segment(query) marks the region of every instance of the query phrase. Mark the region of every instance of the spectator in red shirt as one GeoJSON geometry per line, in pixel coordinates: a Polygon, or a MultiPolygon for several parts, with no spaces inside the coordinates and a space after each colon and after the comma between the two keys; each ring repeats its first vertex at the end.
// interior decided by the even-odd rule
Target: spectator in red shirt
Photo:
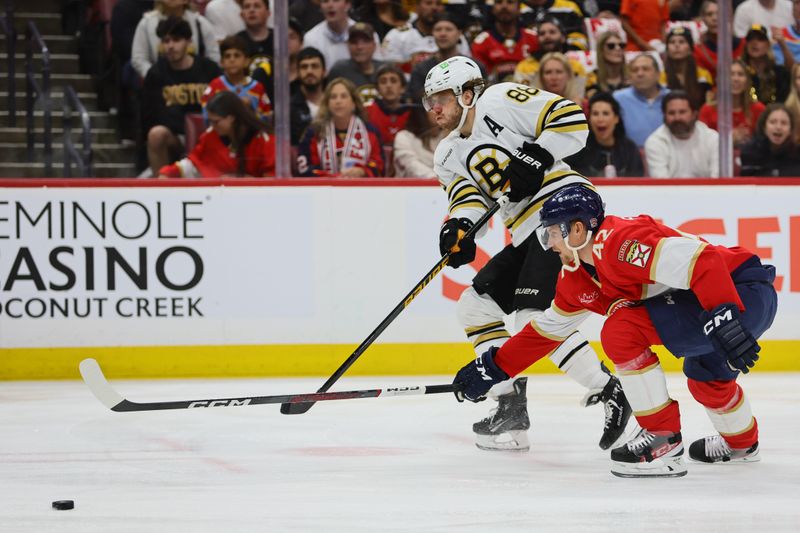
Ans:
{"type": "Polygon", "coordinates": [[[208,115],[211,126],[201,137],[189,156],[173,164],[162,167],[159,172],[160,177],[198,177],[248,176],[259,177],[274,175],[275,150],[274,139],[265,132],[265,126],[242,100],[232,92],[224,91],[214,95],[207,104],[208,115]]]}
{"type": "MultiPolygon", "coordinates": [[[[700,15],[700,19],[706,26],[707,30],[702,37],[701,42],[696,45],[693,53],[698,67],[706,69],[715,78],[717,73],[718,9],[717,0],[705,0],[701,6],[700,15]]],[[[738,58],[742,55],[745,45],[745,40],[733,36],[732,50],[734,59],[738,58]]]]}
{"type": "Polygon", "coordinates": [[[365,109],[354,84],[345,78],[337,78],[330,81],[326,88],[316,117],[300,143],[298,161],[298,172],[305,176],[362,177],[375,177],[383,175],[384,162],[379,134],[367,121],[365,109]]]}
{"type": "MultiPolygon", "coordinates": [[[[745,65],[741,60],[735,60],[731,66],[731,86],[733,109],[733,138],[734,146],[739,147],[749,141],[754,134],[759,117],[766,107],[753,97],[752,86],[752,81],[745,65]]],[[[718,130],[718,113],[716,101],[702,106],[699,112],[699,119],[712,129],[718,130]]]]}
{"type": "Polygon", "coordinates": [[[377,91],[378,95],[366,108],[369,123],[377,129],[380,135],[381,141],[384,146],[393,144],[396,133],[404,128],[409,116],[409,109],[402,103],[401,99],[406,87],[406,81],[403,71],[397,66],[389,64],[379,68],[376,74],[377,91]]]}
{"type": "Polygon", "coordinates": [[[471,47],[473,57],[483,63],[491,81],[504,81],[513,76],[517,63],[538,50],[538,40],[536,33],[519,25],[520,9],[519,0],[495,0],[491,12],[495,22],[489,28],[476,36],[471,47]]]}
{"type": "Polygon", "coordinates": [[[669,0],[622,0],[620,11],[623,27],[628,37],[627,50],[633,50],[652,51],[656,49],[650,44],[650,40],[662,40],[664,24],[669,20],[669,0]]]}

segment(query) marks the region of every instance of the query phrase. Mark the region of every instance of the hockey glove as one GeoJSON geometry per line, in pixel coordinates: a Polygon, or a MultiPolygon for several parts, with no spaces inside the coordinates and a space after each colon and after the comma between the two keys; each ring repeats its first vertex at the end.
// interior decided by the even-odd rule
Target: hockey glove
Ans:
{"type": "Polygon", "coordinates": [[[466,400],[473,402],[485,401],[485,396],[489,389],[496,384],[509,378],[507,374],[495,364],[493,359],[499,348],[493,346],[483,354],[477,356],[475,360],[465,366],[457,373],[453,382],[459,389],[454,393],[459,402],[466,400]]]}
{"type": "Polygon", "coordinates": [[[704,332],[711,342],[716,352],[727,357],[729,367],[733,372],[740,371],[747,374],[759,358],[758,354],[760,347],[755,339],[740,321],[740,314],[738,308],[735,304],[727,303],[718,306],[711,311],[704,314],[704,332]]]}
{"type": "Polygon", "coordinates": [[[527,197],[532,196],[540,190],[547,169],[553,165],[555,159],[549,152],[537,144],[533,143],[523,143],[522,147],[515,150],[512,154],[508,164],[503,171],[503,178],[511,183],[508,194],[509,201],[518,202],[527,197]]]}
{"type": "Polygon", "coordinates": [[[463,235],[472,228],[473,224],[469,219],[463,218],[451,218],[444,223],[440,231],[439,242],[440,253],[443,255],[450,253],[450,257],[447,264],[454,268],[467,264],[473,261],[476,255],[476,244],[473,236],[463,240],[463,235]]]}

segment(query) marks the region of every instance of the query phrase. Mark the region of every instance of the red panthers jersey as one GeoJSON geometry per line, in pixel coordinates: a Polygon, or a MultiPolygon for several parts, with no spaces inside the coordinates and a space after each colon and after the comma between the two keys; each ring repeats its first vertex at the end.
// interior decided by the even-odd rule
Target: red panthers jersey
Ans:
{"type": "Polygon", "coordinates": [[[710,310],[723,303],[736,303],[743,312],[743,306],[730,274],[754,254],[742,248],[713,245],[696,236],[680,232],[658,222],[646,215],[630,218],[607,216],[597,231],[592,250],[596,279],[584,267],[572,272],[563,269],[556,284],[556,296],[551,306],[502,346],[494,361],[512,377],[552,351],[586,319],[590,312],[609,316],[622,306],[629,305],[673,289],[692,290],[705,310],[710,310]]]}
{"type": "Polygon", "coordinates": [[[512,39],[506,39],[493,28],[481,33],[474,39],[471,49],[474,58],[484,64],[492,78],[501,82],[508,76],[514,75],[515,65],[539,49],[538,37],[534,31],[525,28],[518,30],[517,35],[512,39]]]}

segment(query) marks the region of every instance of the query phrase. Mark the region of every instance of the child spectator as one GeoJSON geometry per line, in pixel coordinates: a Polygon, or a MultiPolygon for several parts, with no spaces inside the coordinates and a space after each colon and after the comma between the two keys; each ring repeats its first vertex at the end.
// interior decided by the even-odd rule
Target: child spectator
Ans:
{"type": "Polygon", "coordinates": [[[689,30],[681,26],[674,26],[669,31],[666,38],[666,48],[665,69],[660,76],[660,84],[666,86],[671,90],[682,89],[689,95],[695,108],[699,109],[706,101],[706,94],[713,84],[711,73],[697,66],[693,54],[693,39],[689,30]]]}
{"type": "Polygon", "coordinates": [[[589,98],[597,92],[611,92],[628,86],[628,76],[624,51],[626,43],[618,33],[611,31],[600,34],[597,40],[596,63],[596,70],[588,76],[586,94],[589,98]]]}
{"type": "Polygon", "coordinates": [[[403,104],[401,99],[406,87],[405,77],[400,67],[388,64],[381,67],[376,73],[378,97],[366,106],[368,122],[378,130],[383,146],[392,145],[397,132],[404,128],[409,116],[408,107],[403,104]]]}
{"type": "Polygon", "coordinates": [[[164,53],[150,69],[144,80],[142,108],[142,124],[147,136],[147,148],[149,163],[154,176],[158,175],[159,169],[170,161],[175,160],[183,150],[184,119],[187,113],[201,113],[201,99],[209,82],[220,75],[219,65],[203,56],[194,57],[188,52],[191,44],[192,32],[188,22],[184,18],[170,17],[159,22],[156,31],[160,39],[164,53]]]}
{"type": "Polygon", "coordinates": [[[643,177],[644,170],[640,152],[635,143],[626,136],[625,128],[620,115],[620,106],[611,94],[601,92],[593,95],[589,102],[588,119],[590,130],[586,145],[580,152],[564,159],[569,166],[586,177],[643,177]]]}
{"type": "Polygon", "coordinates": [[[446,133],[437,126],[431,118],[431,113],[425,111],[421,105],[412,105],[408,121],[404,129],[398,132],[394,140],[394,161],[396,177],[436,177],[434,170],[434,153],[439,142],[445,137],[446,133]]]}
{"type": "Polygon", "coordinates": [[[655,49],[650,42],[654,40],[658,41],[662,40],[664,24],[669,20],[669,0],[622,0],[620,11],[623,27],[628,37],[627,46],[628,50],[654,51],[655,49]]]}
{"type": "Polygon", "coordinates": [[[328,75],[331,79],[342,77],[347,79],[354,83],[363,102],[368,105],[376,96],[376,72],[384,63],[374,59],[376,48],[376,33],[369,23],[359,22],[350,27],[347,42],[350,57],[336,62],[330,69],[328,75]]]}
{"type": "Polygon", "coordinates": [[[250,108],[232,92],[221,92],[214,95],[208,102],[207,109],[211,127],[203,134],[189,156],[173,164],[162,167],[159,172],[160,177],[204,177],[244,176],[261,177],[274,175],[275,153],[274,139],[265,131],[265,126],[255,115],[250,108]]]}
{"type": "Polygon", "coordinates": [[[317,116],[301,141],[298,159],[298,170],[301,175],[308,176],[360,177],[376,177],[382,175],[384,167],[381,143],[377,131],[367,123],[364,107],[352,82],[343,78],[336,78],[329,82],[325,90],[317,116]]]}
{"type": "Polygon", "coordinates": [[[132,45],[131,60],[133,67],[142,78],[146,76],[151,66],[157,61],[161,47],[160,37],[156,34],[159,23],[168,17],[178,17],[186,21],[190,31],[191,47],[190,52],[200,57],[205,57],[217,63],[221,60],[215,32],[208,20],[193,11],[188,0],[157,0],[153,11],[145,13],[136,28],[132,45]]]}
{"type": "MultiPolygon", "coordinates": [[[[706,30],[700,42],[694,47],[694,56],[698,66],[709,71],[714,80],[717,73],[718,9],[717,0],[705,0],[701,6],[700,15],[700,19],[706,25],[706,30]]],[[[733,60],[739,58],[743,53],[746,40],[733,36],[732,41],[733,60]]]]}
{"type": "Polygon", "coordinates": [[[800,176],[800,149],[793,138],[793,133],[795,129],[794,117],[783,104],[769,104],[759,119],[757,131],[753,139],[742,148],[741,153],[742,168],[740,173],[744,176],[800,176]]]}
{"type": "Polygon", "coordinates": [[[238,35],[233,35],[224,39],[220,45],[222,56],[222,64],[223,74],[211,81],[203,94],[202,102],[204,119],[208,122],[207,109],[207,103],[217,93],[223,91],[231,91],[250,106],[260,120],[265,121],[271,113],[271,103],[262,84],[248,76],[251,59],[249,55],[247,43],[238,35]]]}
{"type": "MultiPolygon", "coordinates": [[[[733,142],[735,147],[739,147],[749,141],[755,131],[757,122],[766,106],[753,98],[752,83],[745,64],[740,60],[735,60],[731,66],[730,88],[732,95],[733,142]]],[[[714,130],[718,130],[718,113],[716,101],[702,106],[699,112],[699,120],[714,130]]],[[[718,91],[724,89],[720,87],[718,91]]]]}
{"type": "Polygon", "coordinates": [[[774,55],[770,44],[769,33],[766,27],[758,24],[752,26],[745,36],[746,44],[742,58],[747,66],[750,73],[758,100],[765,104],[784,101],[788,95],[790,86],[789,73],[784,66],[776,64],[774,55]]]}

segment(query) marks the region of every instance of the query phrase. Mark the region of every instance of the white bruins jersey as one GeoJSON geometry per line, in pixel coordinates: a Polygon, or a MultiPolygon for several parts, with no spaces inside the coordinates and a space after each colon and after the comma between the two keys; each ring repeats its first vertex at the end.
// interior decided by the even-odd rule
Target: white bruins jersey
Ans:
{"type": "Polygon", "coordinates": [[[513,245],[518,246],[539,226],[539,211],[544,201],[562,187],[578,183],[592,187],[587,179],[571,169],[562,159],[581,150],[585,145],[588,132],[586,116],[577,104],[558,95],[531,87],[514,83],[500,83],[490,87],[478,98],[471,136],[465,138],[455,131],[440,142],[434,154],[434,170],[448,196],[450,217],[469,218],[475,223],[488,209],[489,205],[506,193],[509,185],[502,183],[502,170],[507,166],[512,152],[527,142],[534,141],[553,155],[555,163],[547,170],[539,192],[517,203],[510,202],[500,209],[499,214],[512,236],[513,245]]]}

